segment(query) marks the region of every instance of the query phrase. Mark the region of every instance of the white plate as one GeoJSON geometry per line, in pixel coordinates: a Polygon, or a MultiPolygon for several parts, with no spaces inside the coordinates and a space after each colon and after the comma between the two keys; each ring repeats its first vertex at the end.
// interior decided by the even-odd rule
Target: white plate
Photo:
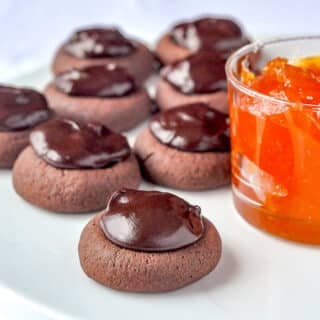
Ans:
{"type": "MultiPolygon", "coordinates": [[[[39,209],[30,205],[17,196],[12,188],[10,171],[0,171],[1,222],[0,227],[0,288],[9,290],[19,308],[27,302],[33,308],[40,319],[100,319],[168,319],[179,318],[184,320],[203,319],[258,319],[320,319],[319,299],[320,283],[319,277],[320,263],[319,248],[292,243],[275,238],[252,228],[241,219],[234,209],[229,188],[205,192],[174,192],[194,204],[200,205],[203,213],[217,226],[223,240],[223,251],[222,258],[216,270],[201,280],[183,289],[163,294],[133,294],[114,291],[104,287],[87,278],[80,268],[77,252],[77,245],[81,230],[93,215],[85,214],[76,215],[56,214],[39,209]],[[18,297],[24,297],[23,303],[18,297]]],[[[17,79],[13,83],[41,88],[50,76],[46,68],[17,79]]],[[[158,188],[143,183],[142,188],[158,188]]],[[[135,133],[129,134],[131,142],[135,133]]]]}

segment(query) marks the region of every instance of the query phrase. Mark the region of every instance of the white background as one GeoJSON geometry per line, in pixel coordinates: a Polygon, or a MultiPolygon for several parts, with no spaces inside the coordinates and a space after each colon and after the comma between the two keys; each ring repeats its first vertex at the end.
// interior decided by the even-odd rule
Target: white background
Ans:
{"type": "Polygon", "coordinates": [[[87,1],[75,0],[57,0],[53,1],[37,0],[0,0],[0,82],[16,73],[31,68],[36,64],[45,63],[52,56],[52,52],[61,41],[68,36],[71,30],[78,26],[97,23],[116,24],[121,25],[127,33],[141,37],[150,42],[154,41],[171,24],[179,19],[205,13],[229,14],[237,17],[251,34],[265,36],[283,34],[320,33],[320,2],[315,0],[255,1],[219,0],[115,0],[91,0],[87,1]]]}

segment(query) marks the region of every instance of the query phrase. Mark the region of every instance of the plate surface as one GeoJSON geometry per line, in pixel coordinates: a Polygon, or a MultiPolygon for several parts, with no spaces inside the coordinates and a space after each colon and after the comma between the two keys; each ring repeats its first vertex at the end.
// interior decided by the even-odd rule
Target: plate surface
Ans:
{"type": "MultiPolygon", "coordinates": [[[[134,294],[118,292],[105,288],[86,277],[80,268],[77,252],[77,245],[82,228],[93,215],[89,214],[74,215],[68,214],[56,214],[33,207],[17,196],[12,188],[10,171],[1,170],[0,175],[1,214],[0,235],[0,289],[13,293],[17,302],[23,296],[23,301],[34,308],[41,319],[146,319],[158,320],[179,318],[184,320],[199,319],[260,319],[319,319],[320,315],[318,298],[320,287],[319,273],[320,267],[320,256],[319,247],[305,246],[275,238],[257,230],[245,223],[236,212],[233,206],[230,188],[225,188],[204,192],[183,192],[171,190],[191,203],[200,205],[204,215],[214,223],[220,232],[223,243],[223,251],[222,258],[216,270],[201,280],[187,287],[170,293],[160,294],[134,294]]],[[[50,77],[49,71],[45,68],[15,80],[13,84],[31,86],[41,89],[50,77]]],[[[144,183],[141,189],[152,189],[169,190],[144,183]]],[[[131,144],[137,131],[128,134],[131,144]]]]}

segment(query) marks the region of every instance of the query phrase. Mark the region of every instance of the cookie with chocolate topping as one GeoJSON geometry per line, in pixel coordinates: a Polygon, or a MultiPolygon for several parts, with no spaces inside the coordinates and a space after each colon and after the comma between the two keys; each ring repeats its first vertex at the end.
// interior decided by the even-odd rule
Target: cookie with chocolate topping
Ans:
{"type": "Polygon", "coordinates": [[[164,110],[184,104],[188,104],[198,102],[202,102],[207,104],[213,108],[228,114],[227,91],[227,86],[225,70],[225,59],[218,51],[201,51],[187,58],[166,66],[162,71],[161,76],[157,85],[156,94],[156,100],[160,108],[164,110]]]}
{"type": "Polygon", "coordinates": [[[53,82],[49,83],[45,89],[45,94],[48,100],[50,108],[54,110],[58,115],[72,119],[88,122],[100,123],[118,132],[130,130],[148,117],[151,112],[151,102],[146,90],[137,84],[133,77],[129,74],[125,68],[117,66],[113,64],[90,66],[80,69],[73,69],[62,73],[56,76],[53,82]]]}
{"type": "Polygon", "coordinates": [[[202,50],[212,50],[221,52],[226,59],[233,51],[249,43],[248,37],[243,32],[238,22],[231,18],[213,17],[208,17],[204,17],[191,21],[184,21],[176,25],[161,37],[156,46],[156,51],[158,55],[165,64],[170,64],[176,61],[183,59],[196,52],[202,50]]]}
{"type": "Polygon", "coordinates": [[[49,119],[51,113],[47,106],[47,102],[44,96],[35,90],[24,88],[17,88],[5,86],[0,86],[0,168],[11,168],[19,153],[27,146],[29,139],[29,134],[31,129],[41,123],[49,119]]]}
{"type": "Polygon", "coordinates": [[[221,255],[221,241],[218,232],[210,221],[202,217],[200,207],[191,205],[184,200],[172,194],[156,191],[141,191],[126,189],[122,189],[112,194],[106,209],[91,220],[83,230],[80,239],[78,249],[81,267],[90,278],[112,289],[135,292],[157,292],[168,291],[180,288],[198,280],[213,270],[218,263],[221,255]]]}
{"type": "Polygon", "coordinates": [[[82,68],[88,66],[112,63],[124,67],[136,78],[139,83],[143,83],[154,71],[154,61],[153,56],[149,49],[141,42],[127,38],[116,28],[100,26],[85,28],[75,31],[67,41],[60,47],[55,55],[52,67],[54,73],[58,74],[74,68],[82,68]]]}
{"type": "Polygon", "coordinates": [[[13,170],[13,184],[17,193],[30,203],[45,209],[58,212],[68,212],[72,213],[96,211],[104,207],[112,192],[123,187],[136,188],[140,182],[140,173],[138,164],[129,146],[125,137],[112,131],[106,127],[98,124],[85,124],[66,119],[54,119],[38,127],[31,132],[30,137],[31,146],[27,147],[20,155],[16,161],[13,170]]]}
{"type": "Polygon", "coordinates": [[[194,104],[184,105],[157,114],[151,121],[148,127],[139,134],[134,145],[134,149],[139,159],[143,175],[150,181],[162,185],[178,189],[193,190],[201,190],[213,188],[228,184],[230,180],[230,150],[229,127],[229,119],[227,115],[211,108],[207,105],[202,103],[196,103],[194,104]]]}

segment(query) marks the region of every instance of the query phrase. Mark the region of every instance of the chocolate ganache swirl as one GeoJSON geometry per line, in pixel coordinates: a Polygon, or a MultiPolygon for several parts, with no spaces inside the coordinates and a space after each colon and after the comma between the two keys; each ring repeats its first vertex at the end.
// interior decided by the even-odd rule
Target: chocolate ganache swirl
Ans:
{"type": "Polygon", "coordinates": [[[195,103],[193,104],[183,105],[157,114],[151,121],[149,127],[152,134],[158,141],[170,147],[189,152],[230,152],[229,121],[229,116],[209,107],[203,103],[195,103]]]}
{"type": "Polygon", "coordinates": [[[134,92],[137,88],[134,79],[124,68],[111,64],[105,65],[90,66],[80,69],[73,69],[60,74],[56,77],[54,82],[59,91],[60,91],[71,96],[85,96],[111,98],[121,97],[126,96],[134,92]]]}
{"type": "Polygon", "coordinates": [[[209,50],[214,49],[222,52],[229,53],[241,47],[249,42],[248,38],[244,36],[240,27],[236,22],[230,19],[211,17],[204,17],[197,20],[184,22],[180,23],[173,27],[170,34],[173,41],[180,46],[188,49],[193,52],[204,49],[209,50]]]}
{"type": "Polygon", "coordinates": [[[33,130],[30,135],[30,141],[33,148],[37,155],[52,166],[64,169],[97,169],[110,167],[128,158],[131,154],[131,150],[125,137],[119,134],[113,132],[104,126],[97,124],[84,124],[72,120],[62,119],[53,119],[33,130]]]}
{"type": "Polygon", "coordinates": [[[200,207],[191,205],[182,199],[172,194],[155,191],[142,191],[126,189],[121,189],[113,194],[110,199],[107,208],[100,218],[100,224],[104,233],[109,240],[122,247],[134,250],[159,252],[164,251],[175,250],[193,244],[201,238],[204,232],[204,225],[202,220],[200,207]]]}
{"type": "Polygon", "coordinates": [[[7,132],[25,130],[32,128],[40,123],[49,119],[51,113],[47,106],[47,102],[44,96],[35,90],[24,88],[17,88],[5,86],[0,86],[0,132],[7,132]]]}
{"type": "Polygon", "coordinates": [[[168,82],[176,89],[184,94],[202,94],[213,93],[221,90],[226,91],[227,87],[225,68],[225,59],[218,51],[201,51],[193,55],[192,55],[185,59],[172,64],[163,69],[162,76],[168,82]]]}
{"type": "Polygon", "coordinates": [[[64,50],[68,52],[69,54],[78,58],[107,58],[128,56],[136,50],[135,44],[124,36],[118,29],[105,27],[93,27],[79,30],[74,33],[64,46],[64,50]]]}

